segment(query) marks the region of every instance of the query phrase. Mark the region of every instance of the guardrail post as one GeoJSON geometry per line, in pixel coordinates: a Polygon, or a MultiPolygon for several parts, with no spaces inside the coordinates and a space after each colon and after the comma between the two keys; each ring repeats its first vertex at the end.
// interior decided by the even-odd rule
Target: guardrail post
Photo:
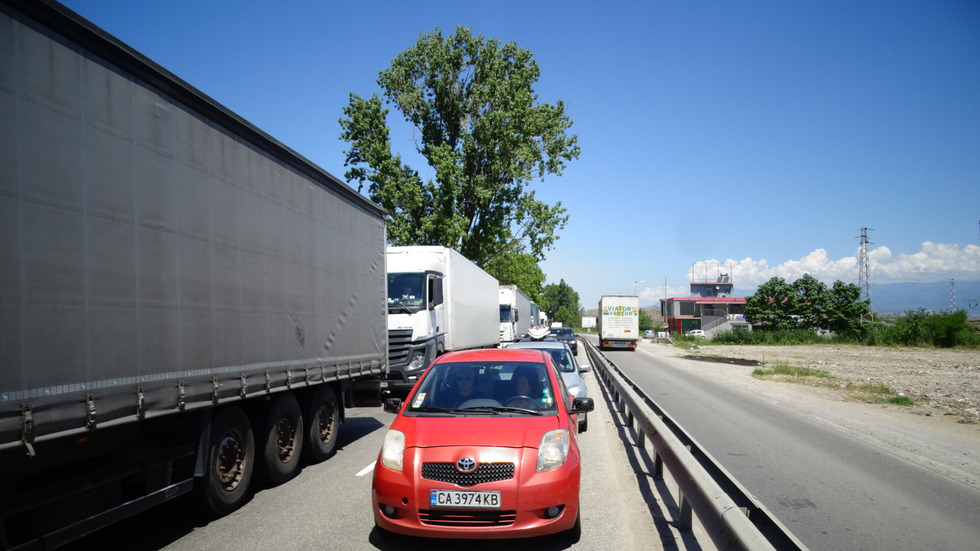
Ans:
{"type": "Polygon", "coordinates": [[[660,453],[655,450],[654,457],[654,467],[653,474],[654,480],[663,480],[663,471],[664,463],[660,453]]]}
{"type": "Polygon", "coordinates": [[[690,502],[682,492],[679,493],[678,529],[687,532],[692,532],[692,507],[690,502]]]}

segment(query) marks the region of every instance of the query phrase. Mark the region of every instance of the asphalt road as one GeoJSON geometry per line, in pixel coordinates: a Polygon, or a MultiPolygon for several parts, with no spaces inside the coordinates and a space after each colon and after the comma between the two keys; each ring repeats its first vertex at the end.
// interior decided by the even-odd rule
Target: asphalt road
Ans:
{"type": "Polygon", "coordinates": [[[812,551],[852,549],[870,550],[919,549],[967,550],[980,548],[980,492],[828,426],[777,407],[755,395],[692,372],[689,360],[653,356],[652,349],[642,346],[639,352],[613,352],[606,355],[692,436],[812,551]]]}
{"type": "MultiPolygon", "coordinates": [[[[591,372],[585,377],[597,409],[590,414],[589,429],[578,437],[583,456],[582,500],[583,528],[582,540],[570,547],[554,538],[539,538],[506,542],[387,539],[374,529],[370,497],[371,469],[393,416],[377,408],[349,409],[335,456],[320,464],[306,465],[295,479],[277,487],[258,487],[247,504],[231,515],[208,522],[201,519],[186,500],[176,500],[121,522],[71,544],[68,549],[124,549],[213,550],[322,549],[369,550],[443,549],[498,550],[505,545],[509,550],[590,549],[676,549],[699,550],[712,545],[703,534],[680,534],[671,522],[677,511],[665,482],[652,482],[644,457],[631,446],[621,418],[609,411],[608,402],[591,372]],[[663,490],[667,497],[656,495],[663,490]]],[[[580,350],[578,359],[587,361],[584,351],[580,350]]]]}

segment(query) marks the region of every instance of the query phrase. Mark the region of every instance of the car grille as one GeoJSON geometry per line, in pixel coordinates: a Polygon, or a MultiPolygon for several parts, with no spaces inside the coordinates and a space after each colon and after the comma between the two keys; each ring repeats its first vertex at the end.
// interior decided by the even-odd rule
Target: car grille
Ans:
{"type": "Polygon", "coordinates": [[[454,463],[423,463],[421,477],[427,479],[456,484],[460,486],[467,487],[482,483],[512,479],[514,475],[514,463],[481,463],[473,473],[462,473],[457,470],[454,463]]]}
{"type": "Polygon", "coordinates": [[[513,524],[516,519],[516,511],[512,510],[498,511],[439,510],[421,509],[419,513],[420,520],[423,524],[443,526],[477,527],[498,526],[505,526],[513,524]]]}

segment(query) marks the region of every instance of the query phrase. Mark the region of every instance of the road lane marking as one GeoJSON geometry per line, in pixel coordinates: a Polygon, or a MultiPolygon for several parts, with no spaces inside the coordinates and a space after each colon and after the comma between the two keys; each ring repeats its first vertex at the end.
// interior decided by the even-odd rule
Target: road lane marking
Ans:
{"type": "Polygon", "coordinates": [[[357,477],[360,477],[372,472],[374,470],[375,466],[375,462],[373,462],[356,474],[357,477]]]}

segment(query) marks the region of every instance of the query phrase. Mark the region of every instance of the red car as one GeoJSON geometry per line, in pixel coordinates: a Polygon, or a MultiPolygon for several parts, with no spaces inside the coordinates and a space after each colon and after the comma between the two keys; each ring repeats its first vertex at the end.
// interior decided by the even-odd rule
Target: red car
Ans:
{"type": "Polygon", "coordinates": [[[385,410],[398,414],[388,431],[374,471],[372,493],[375,524],[383,530],[405,535],[444,538],[520,538],[563,532],[576,541],[581,531],[579,512],[580,467],[576,414],[593,410],[593,399],[571,397],[548,354],[535,350],[489,349],[452,353],[441,356],[428,369],[404,403],[398,398],[386,400],[385,410]]]}

